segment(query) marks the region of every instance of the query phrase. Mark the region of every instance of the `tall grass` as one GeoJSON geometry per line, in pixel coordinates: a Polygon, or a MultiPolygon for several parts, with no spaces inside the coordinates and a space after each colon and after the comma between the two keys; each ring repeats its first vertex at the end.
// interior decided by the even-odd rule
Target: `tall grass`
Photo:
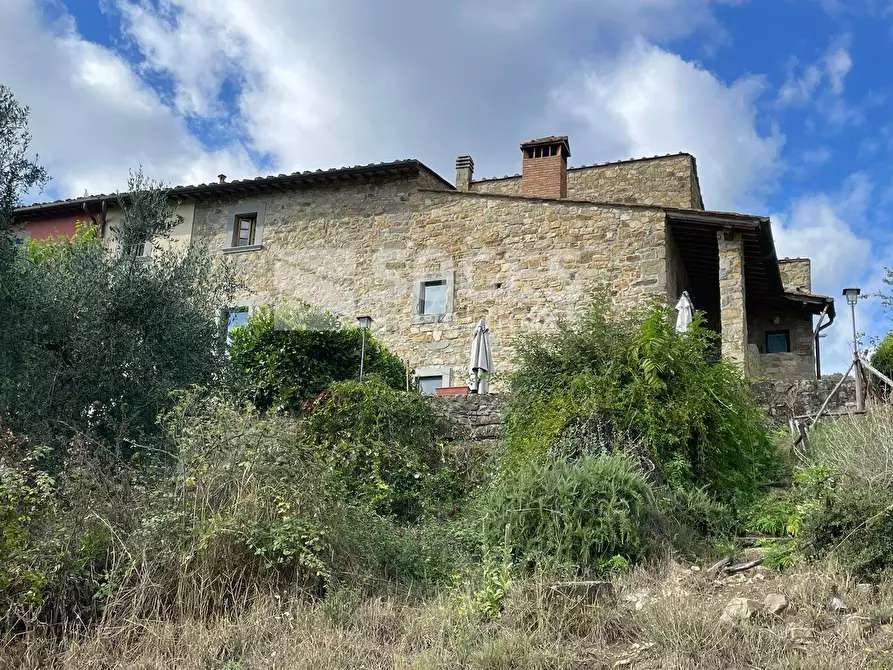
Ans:
{"type": "Polygon", "coordinates": [[[832,470],[855,482],[871,487],[893,488],[893,407],[885,405],[873,406],[867,415],[842,417],[817,429],[811,439],[812,452],[811,459],[814,465],[832,470]]]}

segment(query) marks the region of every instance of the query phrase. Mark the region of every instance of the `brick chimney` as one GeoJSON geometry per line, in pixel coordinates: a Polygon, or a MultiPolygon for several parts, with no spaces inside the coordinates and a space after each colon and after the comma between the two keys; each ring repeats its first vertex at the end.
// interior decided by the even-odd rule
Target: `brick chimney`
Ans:
{"type": "Polygon", "coordinates": [[[469,191],[471,182],[473,178],[474,166],[474,162],[471,156],[459,156],[456,160],[456,188],[461,191],[469,191]]]}
{"type": "Polygon", "coordinates": [[[218,180],[220,184],[222,184],[226,183],[226,175],[221,173],[221,174],[218,175],[218,180]]]}
{"type": "Polygon", "coordinates": [[[568,136],[550,136],[522,143],[522,166],[521,195],[554,198],[565,198],[567,194],[567,160],[570,155],[568,136]]]}

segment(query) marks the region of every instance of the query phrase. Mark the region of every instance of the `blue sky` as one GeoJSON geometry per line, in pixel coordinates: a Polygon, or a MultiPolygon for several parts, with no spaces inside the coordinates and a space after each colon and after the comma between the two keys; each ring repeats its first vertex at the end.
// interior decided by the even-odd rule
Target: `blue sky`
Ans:
{"type": "MultiPolygon", "coordinates": [[[[697,157],[706,207],[771,215],[779,256],[811,256],[814,290],[837,296],[846,284],[880,291],[893,238],[890,212],[893,196],[893,85],[887,75],[893,64],[893,0],[375,0],[16,0],[0,4],[0,80],[31,108],[34,145],[55,179],[40,199],[113,191],[125,185],[127,169],[141,164],[152,175],[174,184],[212,181],[220,171],[235,177],[417,157],[451,180],[456,155],[472,154],[479,177],[516,173],[520,166],[518,142],[538,135],[569,134],[574,165],[688,150],[697,157]]],[[[825,340],[826,362],[832,369],[847,366],[847,324],[843,318],[825,340]]],[[[884,334],[891,325],[874,298],[860,304],[860,327],[870,335],[884,334]]]]}

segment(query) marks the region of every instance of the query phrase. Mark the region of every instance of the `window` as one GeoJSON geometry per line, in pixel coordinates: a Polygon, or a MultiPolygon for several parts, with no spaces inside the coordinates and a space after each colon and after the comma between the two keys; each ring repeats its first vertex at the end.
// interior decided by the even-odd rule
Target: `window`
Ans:
{"type": "Polygon", "coordinates": [[[424,315],[435,315],[447,313],[447,281],[445,280],[424,281],[421,286],[419,310],[419,314],[424,315]]]}
{"type": "Polygon", "coordinates": [[[790,346],[790,331],[772,331],[766,333],[766,344],[765,349],[767,354],[778,353],[788,353],[791,351],[790,346]]]}
{"type": "Polygon", "coordinates": [[[141,242],[126,246],[123,250],[124,255],[137,258],[141,258],[147,256],[146,249],[147,246],[145,242],[141,242]]]}
{"type": "Polygon", "coordinates": [[[235,217],[234,233],[232,247],[241,247],[255,245],[255,238],[257,219],[257,213],[239,215],[235,217]]]}
{"type": "Polygon", "coordinates": [[[251,200],[241,202],[228,210],[227,215],[228,219],[223,251],[228,254],[237,253],[247,253],[260,251],[263,247],[264,228],[266,209],[266,203],[262,200],[251,200]]]}
{"type": "Polygon", "coordinates": [[[228,346],[231,342],[231,332],[236,328],[247,324],[249,313],[249,306],[237,306],[226,310],[227,322],[226,328],[227,342],[228,346]]]}
{"type": "Polygon", "coordinates": [[[452,378],[452,372],[449,366],[430,366],[417,368],[413,371],[417,380],[419,391],[425,395],[435,395],[435,389],[450,386],[452,378]]]}
{"type": "Polygon", "coordinates": [[[445,385],[443,381],[443,376],[437,375],[439,376],[423,376],[418,378],[419,389],[423,395],[435,395],[435,389],[443,387],[445,385]]]}

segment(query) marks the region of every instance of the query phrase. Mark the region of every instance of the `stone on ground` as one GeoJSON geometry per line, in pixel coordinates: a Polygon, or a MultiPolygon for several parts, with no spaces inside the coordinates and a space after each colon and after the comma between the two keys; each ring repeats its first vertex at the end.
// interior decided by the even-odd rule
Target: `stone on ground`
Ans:
{"type": "Polygon", "coordinates": [[[722,619],[725,621],[736,621],[747,620],[759,610],[760,604],[756,601],[744,597],[732,598],[725,607],[722,619]]]}
{"type": "Polygon", "coordinates": [[[795,642],[805,642],[810,641],[814,638],[815,634],[812,629],[801,624],[793,623],[787,626],[786,631],[786,636],[791,640],[795,642]]]}
{"type": "Polygon", "coordinates": [[[777,593],[771,593],[766,595],[763,604],[764,610],[770,614],[778,615],[788,608],[788,599],[783,594],[777,593]]]}
{"type": "Polygon", "coordinates": [[[829,600],[828,607],[830,610],[838,614],[844,614],[848,613],[852,611],[846,602],[842,598],[835,596],[829,600]]]}

